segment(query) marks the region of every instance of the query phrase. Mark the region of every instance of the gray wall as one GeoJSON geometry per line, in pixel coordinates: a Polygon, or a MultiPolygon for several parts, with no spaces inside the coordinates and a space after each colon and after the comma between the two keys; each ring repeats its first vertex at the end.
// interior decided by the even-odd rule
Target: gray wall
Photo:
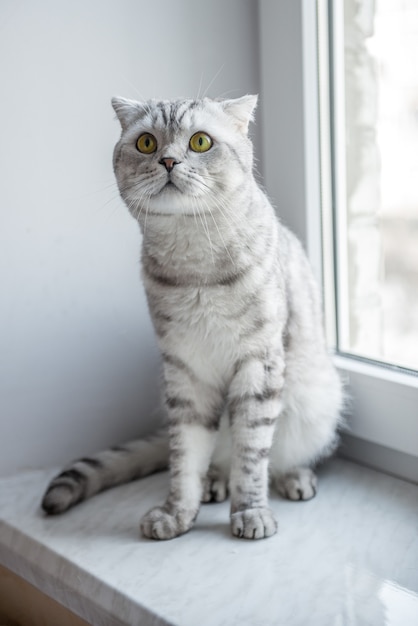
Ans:
{"type": "Polygon", "coordinates": [[[0,294],[0,473],[31,466],[59,464],[73,457],[149,430],[157,415],[158,357],[139,276],[139,231],[118,198],[111,168],[111,152],[119,130],[108,101],[116,94],[134,98],[189,96],[208,91],[208,95],[236,96],[259,91],[257,7],[256,0],[213,0],[209,3],[188,0],[148,2],[144,0],[74,0],[70,2],[3,0],[0,6],[0,47],[2,94],[0,109],[0,294]]]}
{"type": "Polygon", "coordinates": [[[264,182],[269,195],[282,221],[296,233],[306,248],[317,279],[322,281],[321,218],[321,205],[319,159],[318,61],[316,17],[317,3],[313,0],[259,0],[259,19],[261,104],[264,127],[262,151],[264,182]]]}

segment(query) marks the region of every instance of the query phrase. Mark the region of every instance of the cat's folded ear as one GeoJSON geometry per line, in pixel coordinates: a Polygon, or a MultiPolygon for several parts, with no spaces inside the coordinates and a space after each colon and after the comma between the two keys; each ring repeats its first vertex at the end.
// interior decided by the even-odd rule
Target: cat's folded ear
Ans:
{"type": "Polygon", "coordinates": [[[232,116],[239,130],[246,134],[248,130],[249,123],[254,119],[254,112],[257,105],[258,95],[247,95],[239,98],[223,100],[221,102],[222,107],[226,113],[232,116]]]}
{"type": "Polygon", "coordinates": [[[143,114],[144,110],[144,105],[139,102],[132,100],[120,97],[113,97],[111,101],[114,110],[121,124],[123,130],[125,130],[134,120],[139,118],[143,114]]]}

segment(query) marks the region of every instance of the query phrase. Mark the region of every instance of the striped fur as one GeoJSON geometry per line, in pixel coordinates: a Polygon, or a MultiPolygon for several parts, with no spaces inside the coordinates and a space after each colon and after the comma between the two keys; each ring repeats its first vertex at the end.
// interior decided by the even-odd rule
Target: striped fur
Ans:
{"type": "Polygon", "coordinates": [[[235,100],[187,100],[139,103],[115,97],[113,105],[122,127],[122,135],[114,150],[114,168],[122,198],[142,229],[142,272],[150,310],[162,356],[168,429],[152,439],[135,441],[120,449],[106,451],[72,465],[51,482],[42,504],[48,513],[57,513],[109,486],[170,466],[170,490],[166,503],[151,510],[141,521],[143,535],[157,539],[170,539],[191,529],[202,501],[222,501],[230,492],[232,534],[250,539],[272,536],[277,526],[268,504],[269,477],[283,497],[306,500],[316,494],[316,479],[311,466],[335,448],[342,401],[342,386],[326,350],[322,327],[320,297],[300,242],[277,220],[274,210],[252,175],[252,146],[246,132],[257,100],[252,95],[235,100]],[[194,152],[188,144],[192,134],[202,130],[212,138],[213,145],[207,152],[194,152]],[[158,145],[152,154],[141,154],[135,145],[141,133],[152,133],[158,145]]]}

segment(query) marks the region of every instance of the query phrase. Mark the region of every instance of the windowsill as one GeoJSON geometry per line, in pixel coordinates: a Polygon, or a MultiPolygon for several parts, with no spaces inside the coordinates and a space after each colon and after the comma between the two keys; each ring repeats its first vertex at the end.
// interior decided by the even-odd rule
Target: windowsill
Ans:
{"type": "Polygon", "coordinates": [[[362,362],[355,358],[339,355],[334,357],[334,362],[341,374],[349,393],[348,400],[349,414],[349,435],[363,443],[349,446],[350,451],[349,456],[355,460],[389,472],[413,482],[418,482],[418,377],[399,371],[395,371],[372,363],[362,362]],[[371,444],[366,448],[365,443],[371,444]]]}
{"type": "Polygon", "coordinates": [[[172,541],[159,543],[139,538],[138,520],[147,509],[164,499],[167,488],[167,474],[161,474],[106,492],[61,517],[47,518],[37,507],[44,487],[53,473],[49,470],[27,472],[1,480],[0,563],[94,626],[140,625],[219,626],[268,626],[308,624],[312,626],[341,623],[401,623],[405,626],[418,623],[418,537],[416,531],[418,508],[418,487],[338,458],[321,469],[319,495],[308,503],[291,503],[272,495],[271,502],[279,520],[279,533],[267,541],[248,542],[231,538],[228,526],[228,503],[204,506],[191,533],[172,541]]]}

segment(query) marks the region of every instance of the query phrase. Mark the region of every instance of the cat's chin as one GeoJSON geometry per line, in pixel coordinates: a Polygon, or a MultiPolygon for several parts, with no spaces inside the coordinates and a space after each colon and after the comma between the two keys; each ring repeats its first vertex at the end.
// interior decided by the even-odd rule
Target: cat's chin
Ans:
{"type": "Polygon", "coordinates": [[[148,212],[150,214],[154,213],[159,214],[175,215],[182,214],[193,214],[202,212],[201,204],[197,198],[180,192],[174,185],[165,188],[164,190],[157,195],[153,196],[149,199],[148,212]]]}

